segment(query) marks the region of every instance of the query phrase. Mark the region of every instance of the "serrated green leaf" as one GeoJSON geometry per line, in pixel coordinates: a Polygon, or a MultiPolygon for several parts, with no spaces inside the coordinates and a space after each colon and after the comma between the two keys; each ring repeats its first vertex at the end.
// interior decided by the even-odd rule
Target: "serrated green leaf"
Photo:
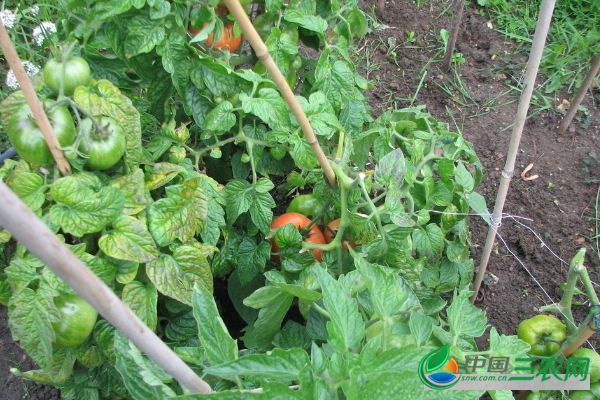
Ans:
{"type": "Polygon", "coordinates": [[[131,216],[123,215],[115,220],[112,224],[112,229],[103,234],[98,241],[98,245],[105,254],[113,258],[140,263],[148,262],[157,258],[159,254],[157,246],[144,223],[136,218],[131,216]]]}
{"type": "Polygon", "coordinates": [[[151,360],[142,355],[138,349],[120,332],[115,332],[115,339],[116,362],[115,366],[123,378],[124,383],[132,397],[137,400],[157,399],[173,397],[177,394],[168,386],[164,382],[169,375],[151,360]]]}
{"type": "Polygon", "coordinates": [[[323,302],[330,315],[331,321],[327,323],[327,330],[329,334],[328,341],[338,348],[342,352],[357,348],[365,333],[365,324],[358,309],[358,304],[355,298],[351,297],[347,290],[326,271],[320,267],[313,268],[322,289],[323,297],[323,302]]]}
{"type": "Polygon", "coordinates": [[[146,173],[145,182],[145,187],[151,191],[159,188],[167,184],[180,175],[185,177],[187,173],[184,167],[180,165],[166,162],[154,164],[149,172],[146,173]]]}
{"type": "Polygon", "coordinates": [[[236,179],[238,180],[233,180],[227,183],[225,190],[226,196],[226,210],[229,224],[233,224],[242,213],[247,212],[250,208],[253,197],[252,185],[247,181],[236,179]]]}
{"type": "Polygon", "coordinates": [[[354,74],[347,62],[343,61],[335,61],[332,65],[328,63],[324,63],[320,59],[316,74],[316,81],[313,90],[322,90],[335,108],[342,109],[341,105],[345,102],[355,98],[357,93],[354,90],[354,74]]]}
{"type": "Polygon", "coordinates": [[[233,108],[232,104],[228,101],[224,101],[220,104],[216,106],[206,117],[206,129],[211,131],[220,132],[226,132],[236,125],[237,119],[236,115],[232,112],[233,108]]]}
{"type": "Polygon", "coordinates": [[[78,362],[79,362],[87,368],[94,368],[100,366],[105,360],[103,353],[99,346],[96,345],[94,339],[92,335],[90,335],[85,342],[73,349],[72,350],[78,362]]]}
{"type": "Polygon", "coordinates": [[[196,177],[189,179],[180,185],[171,186],[167,188],[166,193],[167,197],[157,201],[150,206],[148,215],[149,219],[149,229],[157,244],[162,247],[174,242],[177,238],[180,242],[185,242],[200,232],[204,227],[207,216],[207,207],[208,201],[204,192],[200,184],[200,177],[196,177]]]}
{"type": "Polygon", "coordinates": [[[168,339],[175,342],[181,342],[189,340],[198,336],[198,328],[197,323],[193,315],[193,310],[187,306],[189,310],[178,313],[169,318],[167,325],[165,329],[165,334],[168,339]]]}
{"type": "Polygon", "coordinates": [[[195,282],[199,282],[203,284],[208,291],[212,293],[213,287],[211,268],[207,258],[216,249],[211,247],[202,248],[198,246],[186,244],[178,246],[172,254],[161,254],[157,259],[152,261],[147,264],[147,273],[149,278],[160,292],[185,304],[191,305],[191,300],[192,289],[195,282]]]}
{"type": "Polygon", "coordinates": [[[472,304],[469,300],[471,292],[465,291],[459,294],[455,293],[452,303],[447,309],[448,319],[448,323],[450,327],[450,333],[454,338],[462,336],[475,337],[482,336],[488,325],[485,311],[478,308],[472,304]]]}
{"type": "Polygon", "coordinates": [[[305,366],[309,364],[309,357],[305,350],[296,348],[288,350],[276,349],[265,354],[252,354],[218,365],[214,365],[205,369],[206,373],[226,378],[231,378],[237,375],[249,376],[276,380],[284,382],[297,380],[300,372],[305,366]]]}
{"type": "Polygon", "coordinates": [[[276,334],[273,342],[276,347],[285,350],[296,348],[307,350],[310,349],[312,341],[311,337],[306,333],[306,327],[294,321],[288,321],[284,326],[280,332],[276,334]]]}
{"type": "Polygon", "coordinates": [[[74,364],[76,360],[74,355],[71,349],[59,349],[52,356],[51,365],[44,370],[32,370],[21,373],[21,376],[25,378],[47,382],[56,382],[58,383],[66,381],[72,374],[74,364]]]}
{"type": "Polygon", "coordinates": [[[495,327],[492,327],[490,331],[489,342],[490,342],[489,349],[491,356],[514,357],[524,354],[530,351],[530,345],[520,339],[514,335],[502,335],[498,333],[495,327]]]}
{"type": "Polygon", "coordinates": [[[113,221],[121,214],[124,207],[125,197],[122,191],[114,187],[103,187],[98,179],[92,175],[75,174],[60,179],[51,186],[51,196],[58,204],[51,207],[49,215],[52,221],[60,226],[65,232],[70,233],[77,237],[81,237],[85,234],[97,232],[113,221]]]}
{"type": "Polygon", "coordinates": [[[410,315],[409,325],[410,331],[416,342],[418,346],[427,342],[432,333],[433,319],[425,315],[419,311],[412,311],[410,315]]]}
{"type": "Polygon", "coordinates": [[[319,33],[324,33],[328,26],[327,21],[319,16],[313,15],[305,15],[296,10],[288,8],[285,13],[284,18],[286,21],[295,23],[308,30],[319,33]]]}
{"type": "Polygon", "coordinates": [[[273,213],[272,209],[275,208],[276,204],[270,193],[265,193],[253,192],[253,200],[250,205],[250,214],[252,221],[259,229],[263,234],[267,235],[270,230],[270,225],[273,219],[273,213]]]}
{"type": "Polygon", "coordinates": [[[148,202],[146,195],[146,190],[144,184],[144,172],[138,168],[135,171],[127,175],[115,178],[111,180],[110,185],[119,189],[125,194],[125,200],[123,213],[127,215],[134,215],[146,209],[148,202]]]}
{"type": "Polygon", "coordinates": [[[401,149],[396,149],[381,158],[375,168],[375,180],[380,186],[384,187],[395,186],[399,187],[403,185],[406,168],[406,164],[404,156],[401,149]]]}
{"type": "Polygon", "coordinates": [[[429,263],[436,263],[442,255],[444,248],[444,235],[439,226],[435,224],[427,224],[424,229],[416,229],[413,233],[412,237],[414,246],[421,257],[427,257],[429,263]]]}
{"type": "Polygon", "coordinates": [[[122,301],[153,331],[156,329],[157,323],[157,309],[158,293],[155,286],[150,281],[147,285],[137,281],[133,281],[124,286],[121,296],[122,301]]]}
{"type": "Polygon", "coordinates": [[[39,278],[38,269],[44,267],[44,264],[38,259],[30,253],[27,253],[22,256],[14,256],[11,260],[10,264],[4,271],[13,293],[17,292],[21,289],[27,287],[32,282],[39,278]]]}
{"type": "Polygon", "coordinates": [[[239,274],[240,282],[244,285],[251,281],[255,276],[264,271],[266,263],[270,256],[271,246],[269,242],[263,241],[257,244],[253,238],[246,236],[245,235],[240,244],[237,252],[238,260],[237,270],[239,274]]]}
{"type": "Polygon", "coordinates": [[[162,43],[165,38],[165,30],[163,24],[157,24],[157,21],[145,15],[137,15],[130,19],[127,24],[128,32],[125,38],[125,43],[123,44],[126,58],[130,58],[141,53],[147,53],[154,49],[158,44],[162,43]]]}
{"type": "Polygon", "coordinates": [[[8,181],[9,186],[22,201],[33,211],[38,210],[45,203],[44,189],[44,181],[42,177],[36,174],[26,172],[17,174],[8,181]]]}
{"type": "Polygon", "coordinates": [[[218,242],[221,235],[221,228],[226,225],[224,206],[226,204],[224,187],[220,185],[213,179],[207,176],[203,175],[201,177],[201,186],[208,200],[206,224],[200,233],[203,243],[211,245],[216,245],[218,242]]]}
{"type": "MultiPolygon", "coordinates": [[[[294,296],[278,288],[267,294],[271,297],[264,300],[264,306],[261,307],[258,317],[253,326],[256,337],[256,346],[260,348],[265,348],[270,346],[277,332],[280,330],[281,324],[292,303],[294,296]]],[[[252,304],[245,301],[244,304],[252,304]]]]}
{"type": "Polygon", "coordinates": [[[455,181],[463,190],[466,193],[472,192],[474,188],[475,182],[473,177],[470,172],[466,169],[465,165],[461,161],[458,165],[455,170],[455,181]]]}
{"type": "Polygon", "coordinates": [[[109,322],[103,319],[99,319],[96,323],[93,330],[93,337],[98,346],[103,353],[104,357],[108,359],[110,363],[114,365],[116,361],[116,356],[114,350],[114,334],[116,330],[109,322]]]}
{"type": "Polygon", "coordinates": [[[242,104],[243,111],[257,116],[270,126],[272,128],[278,125],[285,125],[289,123],[289,112],[285,103],[277,90],[269,88],[262,88],[258,93],[258,97],[250,97],[243,93],[241,94],[239,98],[242,104]]]}
{"type": "Polygon", "coordinates": [[[9,318],[9,325],[13,340],[21,342],[20,344],[40,367],[45,370],[50,369],[53,363],[52,348],[52,344],[55,340],[55,334],[51,324],[55,319],[45,303],[40,299],[34,291],[28,288],[24,288],[11,297],[8,310],[9,318]]]}
{"type": "Polygon", "coordinates": [[[198,325],[199,334],[199,338],[206,353],[207,359],[211,365],[217,365],[237,359],[237,343],[230,335],[222,319],[219,314],[214,298],[202,285],[196,284],[193,288],[192,298],[193,308],[193,313],[198,325]]]}
{"type": "Polygon", "coordinates": [[[492,223],[491,215],[487,207],[485,198],[477,192],[473,192],[466,195],[465,196],[467,200],[470,207],[478,214],[491,226],[492,223]]]}

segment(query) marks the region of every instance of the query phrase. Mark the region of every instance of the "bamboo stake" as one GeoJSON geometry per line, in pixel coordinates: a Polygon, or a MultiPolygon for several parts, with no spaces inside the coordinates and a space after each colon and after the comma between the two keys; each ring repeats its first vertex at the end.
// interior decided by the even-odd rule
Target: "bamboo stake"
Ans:
{"type": "Polygon", "coordinates": [[[0,45],[4,53],[5,58],[12,69],[36,121],[57,164],[60,171],[63,175],[71,175],[71,170],[70,165],[64,155],[60,148],[61,146],[45,113],[34,89],[24,68],[7,31],[0,18],[0,45]]]}
{"type": "Polygon", "coordinates": [[[509,187],[510,181],[513,175],[515,162],[522,133],[538,71],[541,58],[556,0],[543,0],[541,5],[531,51],[526,69],[524,80],[524,85],[516,115],[505,166],[503,170],[492,217],[492,222],[489,228],[480,264],[473,285],[474,294],[470,300],[474,303],[480,288],[489,260],[497,232],[500,225],[503,209],[509,187]]]}
{"type": "Polygon", "coordinates": [[[557,129],[557,134],[564,134],[576,113],[587,91],[591,85],[594,78],[600,69],[600,51],[591,64],[590,69],[579,90],[574,99],[571,103],[568,111],[557,129]]]}
{"type": "Polygon", "coordinates": [[[63,244],[53,232],[0,180],[0,225],[6,229],[23,245],[61,278],[118,330],[120,331],[167,372],[173,376],[181,385],[195,393],[212,393],[211,387],[194,373],[192,369],[187,365],[126,306],[77,256],[63,244]]]}
{"type": "Polygon", "coordinates": [[[244,35],[254,50],[258,58],[263,64],[281,93],[296,118],[324,173],[332,187],[337,187],[337,183],[335,175],[321,147],[320,146],[309,121],[283,75],[270,55],[266,46],[256,31],[249,18],[238,0],[224,0],[227,7],[239,25],[244,35]]]}
{"type": "Polygon", "coordinates": [[[459,28],[463,13],[465,0],[454,0],[453,9],[454,7],[454,17],[451,31],[447,45],[442,65],[442,71],[446,72],[451,70],[451,62],[454,54],[455,46],[458,34],[459,28]]]}

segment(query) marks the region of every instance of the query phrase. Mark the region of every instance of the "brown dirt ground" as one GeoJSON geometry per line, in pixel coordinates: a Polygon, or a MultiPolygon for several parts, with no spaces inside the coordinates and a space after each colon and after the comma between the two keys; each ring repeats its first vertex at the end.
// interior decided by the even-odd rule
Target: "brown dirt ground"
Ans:
{"type": "MultiPolygon", "coordinates": [[[[487,312],[489,323],[502,334],[515,334],[519,322],[538,313],[537,308],[561,297],[559,285],[567,279],[568,262],[582,246],[588,247],[586,264],[593,282],[600,281],[599,261],[592,238],[595,234],[595,205],[598,183],[589,181],[599,178],[600,162],[588,154],[598,148],[600,126],[599,93],[594,91],[583,103],[590,115],[591,123],[585,127],[581,120],[577,121],[565,136],[558,136],[554,130],[563,115],[556,108],[565,99],[571,98],[572,94],[555,94],[547,96],[553,107],[542,111],[535,105],[530,108],[530,116],[525,125],[513,178],[504,210],[508,215],[524,217],[529,220],[505,218],[499,232],[505,243],[497,241],[488,266],[488,273],[492,283],[483,287],[483,300],[477,304],[487,312]],[[539,179],[525,181],[520,178],[521,171],[530,163],[535,164],[529,175],[539,174],[539,179]]],[[[380,27],[368,35],[359,45],[359,54],[367,61],[362,74],[376,84],[368,93],[375,112],[379,114],[394,101],[397,107],[407,107],[419,86],[419,90],[413,105],[427,104],[427,110],[437,119],[448,123],[472,142],[485,167],[483,181],[478,190],[487,199],[488,207],[492,210],[505,160],[520,93],[516,89],[522,76],[526,54],[512,54],[513,44],[488,26],[489,20],[477,6],[468,6],[464,13],[456,50],[466,60],[455,73],[442,74],[439,68],[443,56],[440,29],[450,29],[451,12],[444,8],[449,2],[430,1],[418,8],[413,1],[399,1],[388,4],[380,27]],[[414,41],[408,41],[407,32],[414,32],[414,41]],[[419,85],[425,70],[427,74],[419,85]]],[[[10,374],[9,368],[18,367],[26,371],[36,367],[11,338],[7,325],[6,308],[0,307],[0,391],[4,400],[29,399],[60,399],[57,389],[22,380],[10,374]]],[[[480,217],[472,217],[472,256],[478,264],[488,228],[480,217]]],[[[582,306],[575,316],[580,321],[585,315],[586,309],[582,306]]],[[[481,347],[487,347],[485,337],[478,341],[481,347]]],[[[542,97],[537,95],[535,104],[542,104],[542,97]]],[[[371,10],[372,3],[365,4],[365,9],[371,10]]]]}

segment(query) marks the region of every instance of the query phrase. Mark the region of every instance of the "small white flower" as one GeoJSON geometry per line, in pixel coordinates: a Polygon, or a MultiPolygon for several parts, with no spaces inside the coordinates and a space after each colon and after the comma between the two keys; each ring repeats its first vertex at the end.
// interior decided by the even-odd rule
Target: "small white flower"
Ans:
{"type": "Polygon", "coordinates": [[[10,29],[13,28],[15,22],[17,17],[14,13],[9,10],[3,10],[1,11],[0,12],[0,18],[2,22],[6,29],[10,29]]]}
{"type": "Polygon", "coordinates": [[[47,21],[43,21],[40,25],[34,28],[32,34],[36,42],[40,47],[44,42],[45,38],[49,37],[52,33],[56,33],[56,27],[54,23],[47,21]]]}
{"type": "Polygon", "coordinates": [[[40,9],[38,5],[36,5],[31,8],[30,7],[30,12],[33,17],[37,17],[40,9]]]}
{"type": "MultiPolygon", "coordinates": [[[[12,69],[10,69],[7,74],[6,80],[6,84],[10,89],[17,90],[20,86],[12,69]]],[[[22,61],[22,64],[28,76],[32,76],[36,74],[40,71],[40,68],[29,61],[22,61]]]]}

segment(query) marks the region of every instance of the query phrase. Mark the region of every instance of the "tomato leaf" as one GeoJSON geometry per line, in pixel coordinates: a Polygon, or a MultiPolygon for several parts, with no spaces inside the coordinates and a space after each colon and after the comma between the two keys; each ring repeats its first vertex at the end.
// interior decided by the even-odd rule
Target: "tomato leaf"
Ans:
{"type": "Polygon", "coordinates": [[[212,131],[223,133],[229,131],[236,124],[237,120],[236,115],[232,112],[233,108],[232,104],[228,101],[224,101],[213,109],[206,117],[206,129],[212,131]]]}
{"type": "Polygon", "coordinates": [[[137,347],[120,332],[115,332],[115,338],[116,368],[123,377],[123,382],[135,400],[140,400],[152,398],[166,398],[176,396],[175,392],[163,382],[170,382],[173,378],[152,360],[142,354],[137,347]]]}
{"type": "Polygon", "coordinates": [[[146,196],[146,192],[144,184],[144,175],[141,169],[137,168],[132,173],[115,178],[110,182],[110,186],[120,189],[125,194],[125,200],[123,214],[128,215],[135,215],[142,211],[147,207],[148,203],[146,196]]]}
{"type": "Polygon", "coordinates": [[[414,231],[412,237],[415,249],[418,251],[421,257],[427,257],[428,263],[432,264],[439,260],[442,254],[444,247],[444,237],[440,227],[434,224],[427,224],[424,229],[418,229],[414,231]]]}
{"type": "Polygon", "coordinates": [[[237,179],[228,182],[225,188],[226,200],[226,211],[229,224],[233,224],[241,214],[249,210],[253,196],[252,185],[246,181],[237,179]]]}
{"type": "Polygon", "coordinates": [[[269,88],[261,88],[258,93],[258,97],[250,97],[244,93],[240,94],[239,100],[242,102],[242,107],[244,112],[256,115],[271,127],[275,127],[277,125],[289,125],[289,112],[286,104],[277,90],[269,88]]]}
{"type": "Polygon", "coordinates": [[[98,241],[99,246],[108,256],[128,261],[143,263],[151,261],[158,257],[159,253],[157,246],[144,223],[134,217],[128,216],[122,216],[113,222],[113,229],[106,232],[98,241]]]}
{"type": "Polygon", "coordinates": [[[328,26],[327,21],[319,16],[315,15],[302,14],[300,11],[288,8],[284,15],[284,19],[289,22],[293,22],[306,29],[312,31],[319,33],[324,33],[328,26]]]}
{"type": "Polygon", "coordinates": [[[323,302],[332,320],[326,324],[329,335],[328,341],[336,347],[339,351],[344,352],[358,347],[365,333],[365,324],[358,309],[358,305],[356,299],[351,297],[349,292],[325,270],[322,268],[318,267],[313,270],[321,286],[323,295],[323,302]]]}
{"type": "Polygon", "coordinates": [[[170,182],[179,175],[186,176],[187,172],[184,167],[176,164],[165,162],[157,163],[153,165],[151,170],[146,173],[145,182],[145,187],[149,190],[154,190],[163,186],[170,182]]]}
{"type": "Polygon", "coordinates": [[[78,237],[88,233],[98,232],[114,220],[121,214],[124,207],[125,197],[122,191],[114,187],[103,187],[99,179],[92,174],[82,173],[61,178],[52,185],[50,193],[54,201],[58,203],[52,206],[49,214],[52,221],[60,226],[66,232],[78,237]]]}
{"type": "Polygon", "coordinates": [[[226,226],[224,206],[226,204],[224,187],[220,185],[213,179],[205,175],[201,175],[201,179],[200,183],[203,190],[206,194],[208,200],[206,224],[200,233],[204,244],[215,245],[218,243],[221,233],[221,228],[226,226]]]}
{"type": "Polygon", "coordinates": [[[208,291],[212,293],[213,287],[213,282],[210,264],[207,259],[216,249],[208,246],[186,244],[178,246],[174,249],[173,254],[162,254],[156,259],[147,264],[147,273],[149,278],[160,292],[185,304],[191,305],[191,293],[193,285],[197,281],[202,283],[208,291]]]}
{"type": "Polygon", "coordinates": [[[293,381],[297,380],[300,372],[309,362],[309,357],[305,350],[297,348],[286,350],[276,348],[266,354],[252,354],[243,356],[236,360],[232,360],[219,365],[213,365],[205,369],[206,373],[217,376],[229,379],[239,375],[249,375],[264,379],[277,380],[283,382],[293,381]]]}
{"type": "Polygon", "coordinates": [[[31,173],[20,173],[11,178],[8,183],[10,188],[15,192],[32,211],[35,211],[42,207],[46,199],[45,199],[43,187],[44,187],[44,181],[42,177],[37,174],[31,173]]]}
{"type": "Polygon", "coordinates": [[[19,341],[21,346],[26,349],[28,353],[32,358],[42,369],[46,370],[50,369],[53,363],[52,348],[52,343],[56,338],[51,322],[57,320],[47,306],[32,289],[25,288],[14,293],[10,300],[8,309],[9,317],[9,325],[12,336],[15,341],[19,341]]]}
{"type": "Polygon", "coordinates": [[[28,379],[50,382],[64,382],[70,377],[73,371],[73,367],[76,360],[73,352],[69,349],[61,349],[56,351],[53,355],[51,364],[49,368],[38,370],[32,370],[20,373],[19,376],[28,379]]]}
{"type": "Polygon", "coordinates": [[[211,365],[217,365],[237,359],[238,347],[236,342],[230,335],[219,313],[213,296],[204,286],[197,284],[193,288],[192,294],[193,312],[194,318],[196,319],[199,333],[199,338],[206,353],[207,359],[211,365]]]}
{"type": "Polygon", "coordinates": [[[155,286],[150,281],[147,285],[137,281],[133,281],[125,285],[122,292],[121,297],[122,300],[150,329],[154,331],[157,325],[157,307],[158,293],[155,286]]]}
{"type": "Polygon", "coordinates": [[[148,213],[149,223],[149,229],[157,244],[162,247],[174,242],[176,239],[185,242],[197,234],[204,228],[206,220],[208,201],[200,183],[200,177],[189,179],[182,184],[171,186],[166,189],[166,193],[167,197],[161,199],[150,205],[148,213]]]}
{"type": "Polygon", "coordinates": [[[454,339],[461,336],[478,337],[482,335],[488,326],[485,311],[478,308],[468,301],[473,292],[463,291],[459,294],[455,291],[452,303],[447,309],[448,317],[448,323],[450,327],[450,333],[454,339]]]}

